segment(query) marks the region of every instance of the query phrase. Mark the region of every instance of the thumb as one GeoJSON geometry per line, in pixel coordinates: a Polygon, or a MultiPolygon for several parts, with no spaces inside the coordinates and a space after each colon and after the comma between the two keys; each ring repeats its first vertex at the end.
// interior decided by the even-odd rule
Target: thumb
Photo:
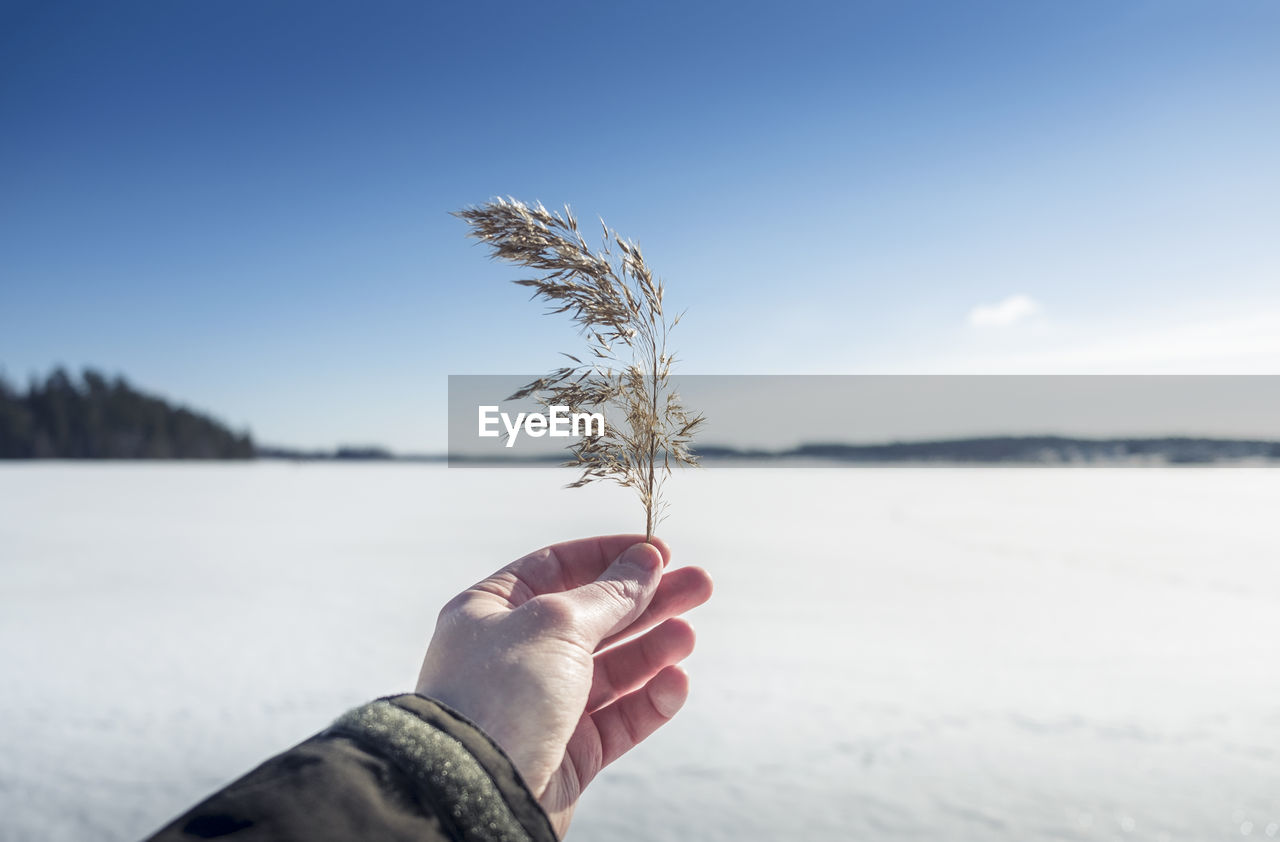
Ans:
{"type": "Polygon", "coordinates": [[[568,591],[563,595],[573,602],[576,624],[593,649],[605,638],[624,629],[642,613],[652,599],[662,575],[663,559],[658,549],[651,544],[639,543],[628,548],[594,581],[568,591]]]}

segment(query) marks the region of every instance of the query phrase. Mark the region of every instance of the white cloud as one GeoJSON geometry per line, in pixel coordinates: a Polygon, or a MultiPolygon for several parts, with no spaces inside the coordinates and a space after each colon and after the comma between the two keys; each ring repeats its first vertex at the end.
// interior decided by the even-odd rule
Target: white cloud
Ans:
{"type": "Polygon", "coordinates": [[[1280,374],[1280,306],[1260,306],[1252,313],[1162,324],[1135,325],[1126,330],[1114,325],[1106,332],[1087,334],[1059,325],[1058,341],[1050,346],[1007,348],[997,354],[967,355],[958,347],[953,353],[909,366],[909,370],[937,373],[1000,374],[1280,374]]]}
{"type": "Polygon", "coordinates": [[[995,304],[978,306],[969,311],[968,322],[972,327],[1007,327],[1022,321],[1040,312],[1041,308],[1038,302],[1028,296],[1019,294],[1011,296],[995,304]]]}

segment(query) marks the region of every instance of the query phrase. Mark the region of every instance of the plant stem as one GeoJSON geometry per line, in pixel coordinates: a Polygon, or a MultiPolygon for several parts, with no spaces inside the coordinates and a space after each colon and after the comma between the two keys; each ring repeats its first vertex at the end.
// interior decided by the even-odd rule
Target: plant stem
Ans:
{"type": "Polygon", "coordinates": [[[649,336],[653,369],[653,377],[651,382],[652,412],[649,428],[650,445],[648,459],[648,481],[646,513],[646,543],[652,539],[654,528],[654,496],[658,406],[658,354],[656,340],[651,331],[649,336]]]}

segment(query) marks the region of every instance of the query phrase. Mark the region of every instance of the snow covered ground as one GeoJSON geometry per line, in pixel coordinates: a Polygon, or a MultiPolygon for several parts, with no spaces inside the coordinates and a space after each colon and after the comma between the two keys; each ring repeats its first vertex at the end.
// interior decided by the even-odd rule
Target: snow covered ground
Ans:
{"type": "MultiPolygon", "coordinates": [[[[663,531],[679,562],[699,563],[717,579],[717,596],[692,615],[700,645],[688,663],[694,693],[681,717],[591,785],[570,835],[575,839],[1206,840],[1280,837],[1280,471],[1265,469],[711,469],[672,478],[672,515],[663,531]]],[[[621,488],[559,489],[567,476],[551,469],[449,469],[430,465],[56,464],[0,465],[0,839],[123,840],[146,834],[211,790],[371,697],[410,689],[438,607],[454,592],[529,549],[570,537],[634,529],[643,521],[636,502],[621,488]]]]}

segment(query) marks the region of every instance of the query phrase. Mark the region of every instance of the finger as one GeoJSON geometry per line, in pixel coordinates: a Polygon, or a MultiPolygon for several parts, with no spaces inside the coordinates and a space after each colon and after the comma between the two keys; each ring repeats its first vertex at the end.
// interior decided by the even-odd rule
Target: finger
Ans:
{"type": "Polygon", "coordinates": [[[655,594],[644,611],[627,626],[610,633],[600,646],[607,647],[621,640],[641,633],[673,617],[678,616],[706,602],[713,593],[713,583],[706,571],[698,567],[682,567],[664,574],[655,594]]]}
{"type": "Polygon", "coordinates": [[[673,717],[683,705],[688,696],[689,686],[687,674],[677,666],[667,666],[640,689],[621,698],[591,715],[601,740],[601,768],[605,767],[644,740],[673,717]]]}
{"type": "Polygon", "coordinates": [[[662,577],[662,558],[658,549],[647,543],[636,543],[625,550],[597,579],[560,594],[543,595],[529,602],[529,608],[540,613],[546,608],[554,608],[547,615],[552,622],[568,623],[570,632],[587,647],[587,652],[593,652],[603,638],[631,624],[645,609],[656,592],[662,577]]]}
{"type": "MultiPolygon", "coordinates": [[[[644,536],[637,534],[620,534],[616,535],[587,538],[560,543],[549,547],[559,560],[566,575],[566,589],[592,581],[625,550],[638,543],[646,543],[644,536]]],[[[651,537],[647,542],[659,549],[664,567],[670,562],[671,550],[661,538],[651,537]]]]}
{"type": "Polygon", "coordinates": [[[643,686],[661,670],[686,658],[694,649],[695,635],[692,627],[682,619],[673,617],[642,636],[597,655],[594,660],[594,675],[586,710],[592,712],[643,686]]]}
{"type": "MultiPolygon", "coordinates": [[[[601,745],[600,735],[590,715],[583,714],[566,747],[565,754],[566,764],[572,771],[572,777],[562,785],[563,789],[569,790],[570,803],[575,802],[583,789],[592,781],[602,768],[601,745]]],[[[552,811],[547,802],[546,793],[539,800],[550,815],[552,811]]],[[[553,794],[561,796],[559,792],[553,794]]]]}
{"type": "MultiPolygon", "coordinates": [[[[535,596],[570,590],[596,580],[627,548],[644,541],[644,535],[623,534],[580,539],[548,546],[523,556],[476,585],[471,589],[500,597],[508,602],[510,607],[517,607],[535,596]]],[[[672,558],[670,548],[660,539],[654,537],[648,541],[659,550],[664,568],[672,558]]]]}

